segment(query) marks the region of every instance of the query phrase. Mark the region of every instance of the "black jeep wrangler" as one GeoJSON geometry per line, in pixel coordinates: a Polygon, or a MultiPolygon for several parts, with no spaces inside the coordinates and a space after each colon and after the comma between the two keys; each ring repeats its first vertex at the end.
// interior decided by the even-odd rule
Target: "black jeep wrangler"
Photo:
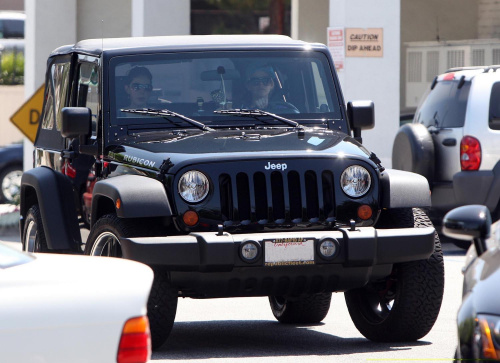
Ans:
{"type": "Polygon", "coordinates": [[[443,259],[439,238],[422,208],[431,204],[427,179],[414,173],[384,169],[377,157],[361,145],[361,130],[374,127],[374,109],[371,101],[344,102],[332,59],[325,45],[305,43],[281,36],[187,36],[90,40],[56,49],[48,59],[45,100],[34,151],[34,168],[23,174],[21,192],[21,231],[24,251],[36,252],[84,253],[88,255],[122,257],[146,263],[156,271],[148,308],[154,347],[161,346],[169,334],[174,321],[178,297],[207,298],[250,296],[268,296],[274,316],[282,323],[319,323],[329,311],[331,293],[343,290],[351,317],[363,336],[376,341],[410,341],[425,337],[435,322],[441,305],[444,283],[443,259]],[[86,242],[82,241],[79,228],[84,224],[91,230],[86,242]]]}

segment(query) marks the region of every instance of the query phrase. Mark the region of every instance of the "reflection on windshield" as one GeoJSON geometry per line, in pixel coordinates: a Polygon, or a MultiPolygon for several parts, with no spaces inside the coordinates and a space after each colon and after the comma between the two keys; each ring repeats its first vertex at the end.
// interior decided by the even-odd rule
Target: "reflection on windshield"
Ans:
{"type": "MultiPolygon", "coordinates": [[[[214,120],[228,120],[228,118],[213,111],[236,109],[257,109],[295,119],[341,119],[340,109],[327,58],[323,53],[299,51],[280,52],[244,51],[241,52],[206,52],[146,55],[121,57],[112,60],[114,80],[110,85],[112,93],[116,96],[112,103],[112,114],[114,122],[120,124],[137,124],[130,119],[141,119],[145,117],[136,113],[124,113],[121,109],[167,109],[205,123],[214,120]]],[[[157,123],[161,123],[162,118],[158,118],[157,123]]]]}

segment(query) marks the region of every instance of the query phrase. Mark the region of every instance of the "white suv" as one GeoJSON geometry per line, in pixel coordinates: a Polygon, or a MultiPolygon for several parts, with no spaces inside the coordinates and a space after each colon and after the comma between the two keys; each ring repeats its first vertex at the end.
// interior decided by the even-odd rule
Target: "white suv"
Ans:
{"type": "Polygon", "coordinates": [[[24,52],[24,28],[26,15],[22,12],[12,11],[0,11],[0,52],[3,48],[4,51],[11,51],[15,50],[24,52]]]}
{"type": "Polygon", "coordinates": [[[447,211],[457,206],[469,204],[483,204],[487,206],[495,219],[499,219],[500,176],[500,66],[482,67],[456,68],[436,77],[423,99],[416,112],[412,123],[403,125],[396,136],[392,156],[393,168],[416,172],[427,178],[432,191],[432,213],[437,222],[447,211]]]}

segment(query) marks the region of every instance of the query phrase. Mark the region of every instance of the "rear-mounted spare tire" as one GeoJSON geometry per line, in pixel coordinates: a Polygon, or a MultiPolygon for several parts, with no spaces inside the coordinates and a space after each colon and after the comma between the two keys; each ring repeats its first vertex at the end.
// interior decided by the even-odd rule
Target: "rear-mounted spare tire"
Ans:
{"type": "Polygon", "coordinates": [[[393,169],[413,172],[422,175],[428,180],[430,189],[434,180],[435,160],[435,152],[432,137],[427,128],[421,124],[404,124],[399,130],[394,141],[392,153],[392,165],[393,169]]]}

